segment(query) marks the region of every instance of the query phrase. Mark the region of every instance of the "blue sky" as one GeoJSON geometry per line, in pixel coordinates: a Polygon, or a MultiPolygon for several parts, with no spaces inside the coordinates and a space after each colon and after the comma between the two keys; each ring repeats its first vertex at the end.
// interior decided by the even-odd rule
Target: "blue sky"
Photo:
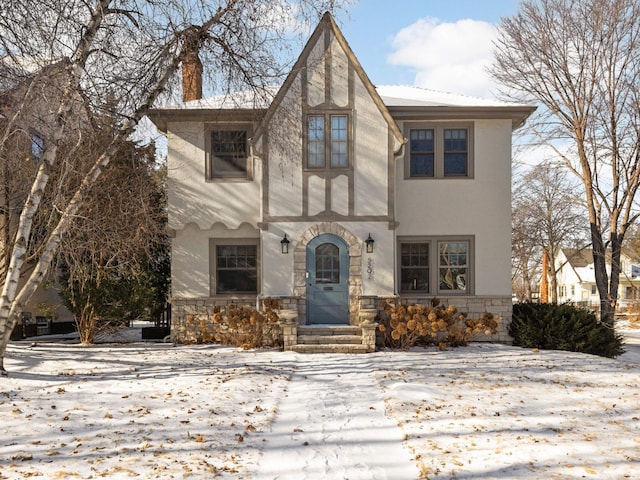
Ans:
{"type": "Polygon", "coordinates": [[[495,36],[495,27],[502,17],[516,14],[519,0],[390,0],[359,0],[337,16],[337,22],[358,59],[374,84],[404,84],[490,98],[496,87],[483,71],[491,61],[492,40],[495,36]]]}

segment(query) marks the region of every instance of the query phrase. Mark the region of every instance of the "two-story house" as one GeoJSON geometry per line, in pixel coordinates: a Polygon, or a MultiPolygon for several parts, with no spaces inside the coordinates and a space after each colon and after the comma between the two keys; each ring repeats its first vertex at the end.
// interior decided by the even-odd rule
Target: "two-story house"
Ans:
{"type": "MultiPolygon", "coordinates": [[[[593,252],[591,248],[561,248],[555,259],[554,265],[557,272],[558,294],[558,303],[570,303],[599,310],[600,306],[600,299],[596,285],[593,252]]],[[[617,295],[618,306],[623,308],[632,305],[640,304],[640,257],[629,249],[623,249],[621,256],[621,271],[617,295]]],[[[607,255],[607,273],[610,274],[610,259],[607,255]]]]}
{"type": "Polygon", "coordinates": [[[507,340],[505,325],[511,318],[511,143],[513,130],[522,126],[535,107],[474,98],[404,86],[375,86],[369,79],[331,16],[325,13],[282,86],[263,105],[247,93],[207,99],[199,98],[201,65],[183,65],[183,91],[192,93],[181,106],[154,109],[150,118],[168,137],[168,196],[169,224],[172,234],[172,335],[176,341],[187,341],[186,318],[208,322],[215,306],[230,303],[259,304],[262,297],[275,297],[298,312],[299,324],[358,324],[360,310],[375,308],[381,299],[400,295],[411,302],[424,303],[435,297],[477,317],[486,310],[502,317],[503,325],[495,340],[507,340]]]}

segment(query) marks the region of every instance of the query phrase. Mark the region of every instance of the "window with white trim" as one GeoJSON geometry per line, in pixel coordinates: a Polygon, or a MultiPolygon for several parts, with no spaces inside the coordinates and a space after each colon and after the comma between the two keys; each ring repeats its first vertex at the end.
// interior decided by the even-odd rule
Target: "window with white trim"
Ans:
{"type": "Polygon", "coordinates": [[[473,124],[467,123],[455,123],[444,125],[426,123],[424,124],[407,124],[405,128],[409,140],[405,160],[405,178],[469,178],[473,176],[473,124]]]}
{"type": "Polygon", "coordinates": [[[348,168],[350,164],[349,153],[350,138],[349,133],[349,115],[340,113],[314,114],[307,115],[306,140],[306,168],[313,169],[340,168],[348,168]]]}
{"type": "Polygon", "coordinates": [[[438,294],[445,295],[472,294],[472,274],[473,242],[472,236],[458,238],[400,238],[399,243],[399,289],[401,294],[438,294]]]}

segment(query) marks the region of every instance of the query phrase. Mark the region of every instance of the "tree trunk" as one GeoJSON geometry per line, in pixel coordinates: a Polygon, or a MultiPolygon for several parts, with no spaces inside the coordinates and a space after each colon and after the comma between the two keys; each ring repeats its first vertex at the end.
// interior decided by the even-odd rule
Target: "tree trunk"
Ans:
{"type": "MultiPolygon", "coordinates": [[[[23,307],[41,283],[42,279],[46,274],[60,243],[61,236],[64,235],[72,217],[77,214],[93,184],[116,153],[119,146],[119,142],[130,135],[140,119],[144,116],[177,69],[185,51],[173,55],[167,51],[168,60],[164,72],[149,90],[144,102],[119,129],[112,142],[98,158],[83,180],[80,186],[62,214],[59,221],[45,243],[39,259],[28,280],[17,294],[17,282],[27,248],[28,235],[48,177],[35,181],[31,192],[26,201],[11,259],[11,263],[0,301],[0,374],[7,375],[3,362],[11,333],[22,312],[23,307]]],[[[85,63],[92,42],[83,42],[82,46],[88,50],[79,52],[77,56],[85,63]]],[[[74,67],[76,86],[78,85],[82,67],[77,63],[74,67]]],[[[196,33],[206,32],[215,19],[211,19],[203,27],[195,28],[196,33]]],[[[39,173],[48,174],[48,169],[44,166],[47,162],[43,161],[39,173]]],[[[55,161],[55,152],[52,148],[47,154],[52,157],[50,161],[55,161]]],[[[104,10],[95,14],[104,15],[104,10]]],[[[61,125],[60,136],[64,132],[61,125]]],[[[69,88],[74,87],[70,81],[69,88]]],[[[67,104],[60,108],[68,108],[67,104]]],[[[200,41],[205,37],[201,34],[200,41]]],[[[103,0],[104,5],[109,1],[103,0]]],[[[98,26],[91,24],[91,28],[98,26]]]]}

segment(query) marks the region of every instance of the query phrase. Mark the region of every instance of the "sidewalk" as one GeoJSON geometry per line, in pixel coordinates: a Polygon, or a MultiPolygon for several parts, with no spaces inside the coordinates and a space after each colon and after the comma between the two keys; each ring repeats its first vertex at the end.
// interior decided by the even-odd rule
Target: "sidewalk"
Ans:
{"type": "Polygon", "coordinates": [[[403,444],[403,434],[397,424],[386,416],[381,387],[374,377],[375,367],[369,362],[355,362],[344,365],[344,355],[325,355],[323,363],[328,367],[321,372],[317,370],[318,355],[305,359],[301,357],[291,378],[289,387],[278,408],[278,412],[270,431],[263,433],[265,446],[252,479],[259,480],[311,480],[315,479],[332,480],[382,480],[386,479],[405,480],[418,479],[418,472],[411,454],[403,444]]]}

